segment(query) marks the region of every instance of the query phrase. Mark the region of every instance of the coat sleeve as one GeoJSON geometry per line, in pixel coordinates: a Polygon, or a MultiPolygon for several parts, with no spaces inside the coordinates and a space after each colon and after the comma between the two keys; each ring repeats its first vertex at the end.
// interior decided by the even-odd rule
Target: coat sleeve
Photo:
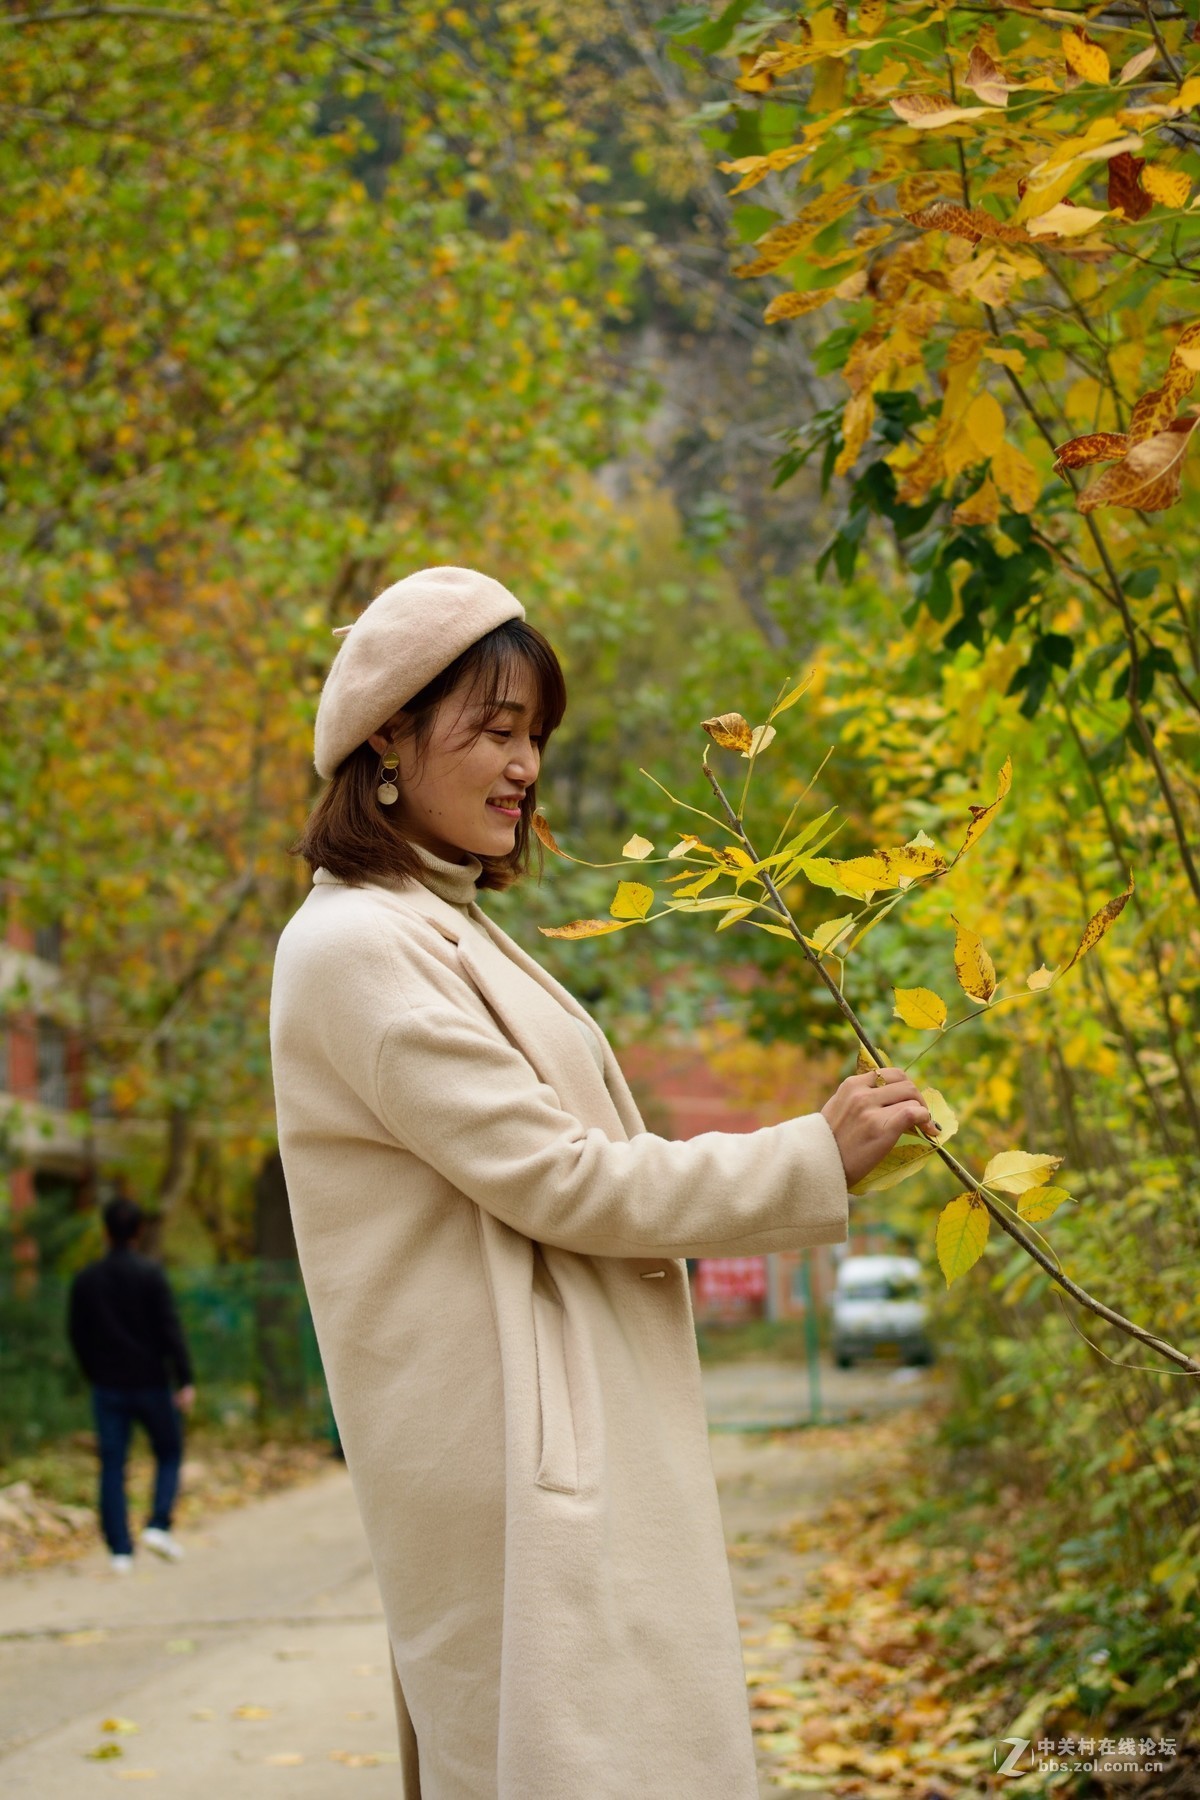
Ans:
{"type": "Polygon", "coordinates": [[[183,1329],[167,1277],[161,1269],[155,1268],[152,1286],[153,1304],[159,1340],[164,1357],[175,1375],[178,1387],[189,1387],[193,1380],[192,1365],[183,1329]]]}
{"type": "Polygon", "coordinates": [[[485,1210],[534,1240],[585,1254],[622,1257],[750,1254],[844,1241],[848,1226],[848,1197],[840,1154],[828,1124],[818,1112],[745,1134],[709,1133],[679,1142],[644,1133],[622,1143],[584,1125],[564,1109],[521,1052],[461,1008],[443,1002],[414,1007],[387,1027],[375,1066],[378,1114],[399,1143],[485,1210]]]}

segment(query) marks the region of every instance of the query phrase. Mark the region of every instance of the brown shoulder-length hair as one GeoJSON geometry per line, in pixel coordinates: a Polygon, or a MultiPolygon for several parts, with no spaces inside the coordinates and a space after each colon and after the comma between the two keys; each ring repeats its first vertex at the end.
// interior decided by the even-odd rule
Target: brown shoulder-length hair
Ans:
{"type": "MultiPolygon", "coordinates": [[[[313,808],[292,853],[303,857],[314,870],[320,866],[347,885],[358,885],[378,877],[422,879],[424,871],[395,807],[382,806],[377,799],[380,755],[365,741],[343,760],[313,808]]],[[[552,645],[534,626],[515,618],[495,627],[467,648],[400,709],[403,722],[397,738],[413,741],[419,760],[426,749],[436,707],[461,682],[467,683],[466,699],[481,706],[480,736],[517,668],[527,666],[534,680],[543,748],[566,711],[566,689],[562,670],[552,645]]],[[[541,848],[532,829],[537,785],[527,787],[513,849],[505,857],[479,856],[484,870],[477,883],[479,889],[504,890],[528,873],[535,844],[541,874],[541,848]]]]}

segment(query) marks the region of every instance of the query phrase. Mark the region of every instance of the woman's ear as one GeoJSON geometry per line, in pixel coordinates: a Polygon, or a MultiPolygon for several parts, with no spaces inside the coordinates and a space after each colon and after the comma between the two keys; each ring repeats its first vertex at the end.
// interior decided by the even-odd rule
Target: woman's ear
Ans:
{"type": "Polygon", "coordinates": [[[379,730],[370,734],[366,741],[371,747],[381,754],[395,747],[396,736],[407,717],[402,709],[384,722],[379,730]]]}

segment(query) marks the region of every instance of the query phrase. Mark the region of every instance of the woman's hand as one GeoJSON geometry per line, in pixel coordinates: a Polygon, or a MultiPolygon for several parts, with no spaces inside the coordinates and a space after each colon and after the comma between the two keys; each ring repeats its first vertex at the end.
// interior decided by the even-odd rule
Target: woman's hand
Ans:
{"type": "Polygon", "coordinates": [[[835,1137],[845,1170],[847,1185],[853,1187],[891,1150],[904,1132],[933,1125],[931,1115],[913,1082],[900,1069],[888,1068],[847,1078],[821,1110],[835,1137]]]}

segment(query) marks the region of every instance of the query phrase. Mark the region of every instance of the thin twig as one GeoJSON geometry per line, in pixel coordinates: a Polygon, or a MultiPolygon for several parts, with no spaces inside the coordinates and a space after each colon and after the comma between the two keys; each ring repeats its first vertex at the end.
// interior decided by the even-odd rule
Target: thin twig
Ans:
{"type": "MultiPolygon", "coordinates": [[[[1182,1351],[1140,1327],[1095,1298],[1063,1272],[986,1191],[978,1180],[944,1145],[934,1143],[933,1152],[985,1207],[993,1219],[1043,1270],[1062,1289],[1089,1310],[1192,1375],[1200,1375],[1200,1364],[1182,1351]]],[[[820,958],[808,944],[769,873],[763,869],[758,877],[768,894],[774,910],[786,926],[876,1067],[886,1066],[889,1059],[875,1043],[820,958]]],[[[732,832],[739,838],[745,851],[757,865],[760,859],[705,757],[701,765],[732,832]]]]}

